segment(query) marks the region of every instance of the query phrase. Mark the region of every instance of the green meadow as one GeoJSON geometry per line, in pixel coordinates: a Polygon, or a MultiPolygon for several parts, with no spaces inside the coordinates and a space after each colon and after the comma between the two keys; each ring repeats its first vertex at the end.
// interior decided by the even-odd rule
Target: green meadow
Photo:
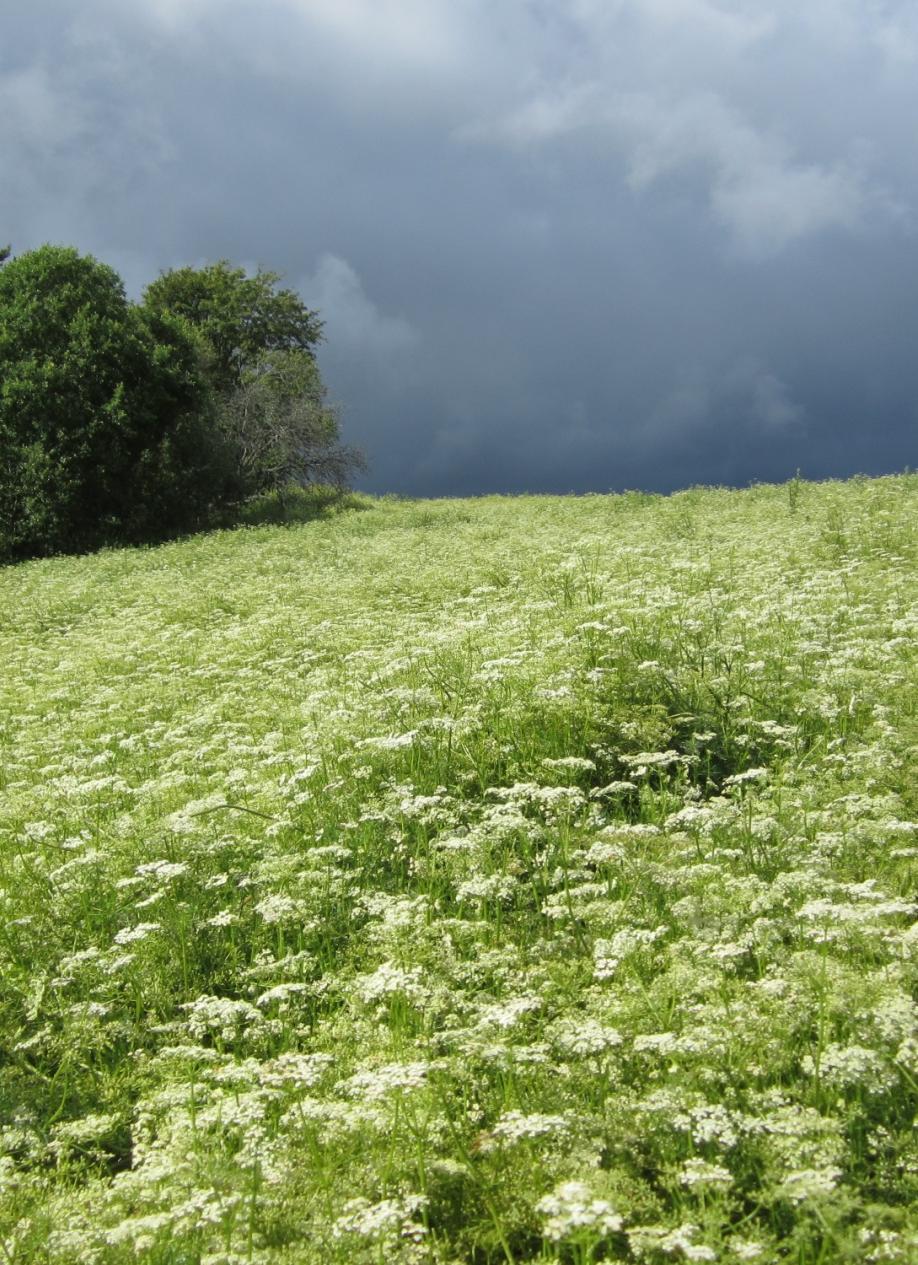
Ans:
{"type": "Polygon", "coordinates": [[[163,545],[25,563],[0,570],[0,1262],[64,1265],[456,1265],[710,1262],[911,1263],[918,1261],[918,475],[649,495],[414,501],[354,497],[308,521],[219,531],[163,545]]]}

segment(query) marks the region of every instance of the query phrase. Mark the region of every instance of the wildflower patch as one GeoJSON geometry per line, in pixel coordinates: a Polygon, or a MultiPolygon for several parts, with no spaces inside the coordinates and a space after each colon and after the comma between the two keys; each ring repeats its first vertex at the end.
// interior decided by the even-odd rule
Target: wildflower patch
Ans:
{"type": "Polygon", "coordinates": [[[214,533],[153,549],[29,563],[0,571],[0,1258],[29,1265],[307,1265],[739,1262],[912,1262],[918,1259],[918,780],[918,478],[874,480],[680,493],[676,497],[487,498],[458,507],[389,501],[301,526],[214,533]],[[690,512],[697,530],[673,542],[672,511],[690,512]],[[828,521],[844,522],[846,549],[826,548],[828,521]]]}

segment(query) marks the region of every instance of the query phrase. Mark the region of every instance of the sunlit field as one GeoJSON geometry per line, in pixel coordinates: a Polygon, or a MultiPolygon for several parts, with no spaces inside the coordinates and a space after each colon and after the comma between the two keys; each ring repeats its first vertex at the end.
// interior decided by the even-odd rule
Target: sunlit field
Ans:
{"type": "Polygon", "coordinates": [[[595,1262],[918,1262],[918,635],[918,475],[873,480],[601,497],[364,502],[312,522],[219,532],[160,547],[30,563],[0,570],[0,1261],[172,1265],[595,1262]]]}

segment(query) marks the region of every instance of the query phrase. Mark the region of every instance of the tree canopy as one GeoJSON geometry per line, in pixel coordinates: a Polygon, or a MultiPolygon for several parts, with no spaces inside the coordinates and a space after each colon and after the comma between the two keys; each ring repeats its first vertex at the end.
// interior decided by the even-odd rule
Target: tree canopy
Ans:
{"type": "Polygon", "coordinates": [[[354,471],[366,467],[361,452],[339,442],[339,415],[327,404],[326,393],[314,358],[303,350],[267,351],[258,363],[248,370],[238,388],[229,394],[221,408],[223,431],[237,456],[238,466],[251,494],[278,489],[294,484],[324,483],[343,488],[354,471]]]}
{"type": "Polygon", "coordinates": [[[279,287],[280,274],[259,269],[253,277],[223,260],[201,268],[185,267],[165,272],[144,291],[143,305],[149,312],[177,314],[194,327],[204,341],[208,355],[208,372],[217,391],[228,392],[240,386],[247,372],[257,367],[266,352],[297,351],[309,354],[321,338],[322,324],[317,313],[307,308],[295,291],[279,287]]]}
{"type": "Polygon", "coordinates": [[[197,269],[189,267],[165,272],[144,291],[144,310],[181,317],[199,333],[206,370],[216,395],[220,430],[235,454],[240,490],[247,496],[292,485],[324,482],[344,487],[351,472],[364,467],[363,457],[356,449],[339,444],[339,415],[328,403],[313,349],[321,338],[322,322],[294,291],[280,287],[278,273],[259,270],[253,277],[223,261],[197,269]]]}
{"type": "Polygon", "coordinates": [[[148,287],[140,304],[131,303],[115,270],[71,248],[48,245],[9,260],[9,247],[0,253],[0,557],[18,557],[154,538],[211,522],[213,514],[262,492],[318,482],[345,487],[350,474],[364,465],[362,454],[340,443],[338,414],[329,404],[312,349],[321,337],[321,321],[292,290],[280,288],[278,274],[260,271],[253,277],[225,262],[167,272],[148,287]]]}
{"type": "Polygon", "coordinates": [[[45,246],[6,263],[0,271],[0,546],[13,554],[91,547],[110,540],[142,538],[161,524],[190,524],[209,473],[215,472],[214,449],[204,442],[208,392],[193,336],[181,321],[166,315],[153,317],[128,302],[120,279],[111,268],[69,247],[45,246]]]}

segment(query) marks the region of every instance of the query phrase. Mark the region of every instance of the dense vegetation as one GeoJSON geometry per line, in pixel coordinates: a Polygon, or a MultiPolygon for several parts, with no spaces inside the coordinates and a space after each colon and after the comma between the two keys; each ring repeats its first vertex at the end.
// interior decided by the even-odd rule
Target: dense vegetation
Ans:
{"type": "Polygon", "coordinates": [[[167,272],[149,286],[141,304],[130,303],[114,270],[70,248],[46,246],[18,257],[0,267],[0,559],[90,549],[101,545],[157,539],[209,523],[218,511],[269,491],[317,482],[342,486],[363,461],[359,453],[340,444],[337,414],[328,405],[314,355],[322,324],[293,291],[280,288],[278,274],[259,271],[253,278],[225,263],[167,272]]]}
{"type": "Polygon", "coordinates": [[[303,526],[214,533],[148,550],[32,562],[0,572],[0,1255],[12,1262],[178,1265],[553,1262],[914,1262],[918,1257],[918,1067],[916,541],[918,477],[640,496],[407,503],[387,500],[303,526]]]}

